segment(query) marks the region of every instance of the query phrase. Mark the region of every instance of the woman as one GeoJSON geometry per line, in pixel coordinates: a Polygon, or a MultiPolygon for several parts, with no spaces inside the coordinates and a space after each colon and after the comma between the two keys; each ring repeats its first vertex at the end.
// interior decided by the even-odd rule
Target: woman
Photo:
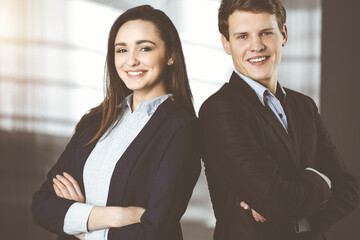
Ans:
{"type": "Polygon", "coordinates": [[[106,94],[104,101],[83,117],[78,124],[74,134],[55,166],[49,172],[47,178],[40,190],[35,193],[32,206],[35,221],[45,228],[59,235],[59,239],[70,239],[74,236],[80,239],[142,239],[171,240],[182,239],[181,227],[179,222],[185,210],[200,172],[200,163],[196,119],[179,36],[171,20],[161,11],[146,5],[130,9],[120,15],[111,28],[108,42],[107,63],[106,94]]]}

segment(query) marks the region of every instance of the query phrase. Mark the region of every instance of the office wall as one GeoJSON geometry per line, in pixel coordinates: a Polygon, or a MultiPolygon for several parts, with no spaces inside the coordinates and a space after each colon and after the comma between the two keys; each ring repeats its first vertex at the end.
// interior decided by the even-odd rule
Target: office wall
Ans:
{"type": "MultiPolygon", "coordinates": [[[[355,175],[360,183],[360,100],[359,96],[360,84],[360,70],[358,57],[360,54],[360,16],[358,10],[358,2],[350,0],[336,1],[338,0],[322,0],[322,7],[323,14],[322,23],[322,41],[321,96],[320,100],[321,104],[321,114],[334,142],[347,164],[351,172],[355,175]]],[[[358,210],[343,220],[337,223],[329,230],[327,234],[330,240],[345,239],[358,239],[360,235],[360,208],[358,210]]]]}

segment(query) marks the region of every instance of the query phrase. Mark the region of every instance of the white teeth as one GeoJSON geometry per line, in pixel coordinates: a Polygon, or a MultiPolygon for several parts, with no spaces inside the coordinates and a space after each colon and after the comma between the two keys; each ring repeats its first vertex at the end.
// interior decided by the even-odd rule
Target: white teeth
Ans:
{"type": "Polygon", "coordinates": [[[141,74],[144,72],[128,72],[129,75],[136,76],[141,74]]]}
{"type": "Polygon", "coordinates": [[[249,59],[250,62],[258,62],[263,61],[267,58],[265,57],[259,57],[261,58],[249,59]]]}

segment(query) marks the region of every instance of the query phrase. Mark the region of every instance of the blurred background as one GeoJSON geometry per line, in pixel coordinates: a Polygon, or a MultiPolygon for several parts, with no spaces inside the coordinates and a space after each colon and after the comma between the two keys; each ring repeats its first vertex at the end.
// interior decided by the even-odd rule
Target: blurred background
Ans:
{"type": "MultiPolygon", "coordinates": [[[[220,0],[95,0],[0,0],[0,213],[0,231],[3,239],[56,239],[53,235],[33,223],[30,207],[32,195],[41,185],[47,172],[60,155],[73,132],[74,127],[84,113],[101,102],[103,97],[103,81],[106,49],[108,33],[114,20],[127,9],[138,5],[149,4],[164,11],[172,19],[178,30],[182,41],[195,107],[197,111],[204,100],[221,87],[229,78],[233,69],[231,58],[223,51],[217,26],[217,13],[220,0]]],[[[357,57],[360,53],[359,15],[356,11],[356,1],[348,0],[341,1],[331,0],[283,0],[288,16],[287,23],[289,34],[288,44],[283,50],[283,57],[278,79],[283,85],[311,96],[319,106],[323,118],[334,141],[352,172],[360,179],[360,127],[360,102],[358,96],[360,75],[357,57]]],[[[211,239],[215,223],[205,177],[202,173],[182,222],[185,240],[200,240],[211,239]]],[[[359,224],[360,212],[358,210],[347,218],[333,226],[328,232],[329,239],[352,239],[360,234],[359,224]]]]}

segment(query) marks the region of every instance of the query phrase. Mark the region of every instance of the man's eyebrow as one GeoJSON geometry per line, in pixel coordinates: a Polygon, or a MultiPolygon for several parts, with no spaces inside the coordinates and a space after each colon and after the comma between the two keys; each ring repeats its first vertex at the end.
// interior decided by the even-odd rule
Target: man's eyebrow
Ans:
{"type": "MultiPolygon", "coordinates": [[[[156,43],[150,40],[139,40],[135,42],[137,46],[138,45],[145,43],[150,43],[156,46],[157,46],[156,43]]],[[[114,46],[126,46],[126,43],[120,42],[116,43],[115,42],[114,46]]]]}
{"type": "Polygon", "coordinates": [[[273,27],[269,28],[266,28],[262,30],[262,32],[271,30],[275,30],[274,29],[273,27]]]}
{"type": "MultiPolygon", "coordinates": [[[[248,32],[235,32],[233,35],[233,36],[240,35],[248,34],[248,32]]],[[[260,32],[268,31],[272,31],[275,29],[272,27],[268,28],[266,28],[261,30],[260,32]]]]}
{"type": "Polygon", "coordinates": [[[243,35],[248,33],[246,32],[236,32],[232,35],[234,36],[239,35],[243,35]]]}

